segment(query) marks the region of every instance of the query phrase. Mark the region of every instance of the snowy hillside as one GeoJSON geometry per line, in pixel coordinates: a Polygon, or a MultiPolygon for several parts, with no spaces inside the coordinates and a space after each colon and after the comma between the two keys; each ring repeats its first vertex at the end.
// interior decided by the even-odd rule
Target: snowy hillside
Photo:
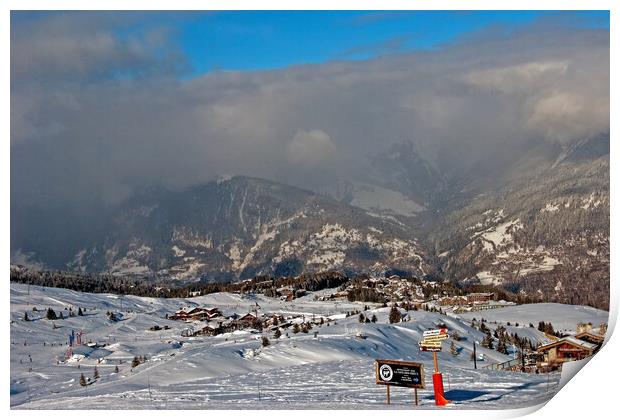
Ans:
{"type": "MultiPolygon", "coordinates": [[[[388,308],[375,307],[364,312],[367,317],[377,316],[377,323],[359,323],[358,316],[346,316],[346,312],[364,309],[364,303],[313,301],[313,293],[289,303],[259,295],[249,298],[234,294],[220,293],[189,299],[162,299],[83,293],[66,290],[31,286],[11,283],[11,407],[17,408],[324,408],[336,406],[347,408],[384,408],[385,389],[374,384],[373,359],[382,358],[423,361],[427,375],[427,387],[431,387],[432,354],[420,352],[417,345],[423,331],[444,323],[463,338],[456,343],[458,355],[451,355],[446,342],[438,359],[445,377],[447,396],[464,408],[487,408],[527,406],[548,398],[559,377],[473,369],[470,358],[473,341],[481,341],[485,334],[469,326],[469,321],[433,312],[418,311],[402,312],[404,323],[388,324],[388,308]],[[181,307],[194,305],[217,306],[226,315],[248,313],[257,304],[259,314],[282,315],[293,324],[313,320],[316,326],[306,333],[285,329],[277,340],[271,331],[244,330],[214,336],[182,337],[182,330],[199,325],[164,318],[181,307]],[[65,361],[66,343],[72,330],[83,331],[82,343],[97,343],[98,347],[78,346],[69,360],[65,361]],[[53,321],[44,318],[48,307],[66,318],[53,321]],[[135,368],[130,367],[133,356],[146,357],[146,361],[135,368]],[[83,316],[66,317],[70,308],[83,308],[83,316]],[[82,372],[92,384],[80,387],[79,380],[82,372]],[[262,347],[262,336],[269,337],[270,345],[262,347]],[[116,314],[117,322],[109,320],[108,312],[116,314]],[[157,331],[148,330],[156,325],[163,328],[157,331]],[[101,378],[94,379],[95,366],[101,378]],[[23,321],[26,312],[30,321],[23,321]]],[[[566,305],[561,307],[539,306],[533,312],[557,325],[574,309],[566,305]]],[[[478,348],[483,357],[478,366],[514,359],[516,355],[478,348]]],[[[393,392],[394,406],[411,406],[411,396],[402,389],[393,392]]],[[[422,407],[433,408],[431,388],[421,392],[422,407]]],[[[494,313],[516,319],[496,310],[483,314],[490,322],[494,313]]],[[[536,334],[534,329],[525,328],[529,334],[536,334]]]]}
{"type": "Polygon", "coordinates": [[[541,303],[537,304],[528,304],[483,311],[475,311],[459,314],[459,317],[467,320],[483,318],[505,323],[509,322],[513,324],[518,323],[522,325],[536,324],[542,320],[551,321],[556,331],[567,332],[574,332],[576,328],[577,323],[581,322],[590,323],[595,326],[608,322],[608,312],[591,307],[553,303],[541,303]]]}

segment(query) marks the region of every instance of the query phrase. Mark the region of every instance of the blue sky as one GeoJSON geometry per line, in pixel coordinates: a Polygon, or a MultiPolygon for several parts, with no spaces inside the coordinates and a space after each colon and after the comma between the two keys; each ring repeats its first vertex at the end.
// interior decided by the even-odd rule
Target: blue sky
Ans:
{"type": "Polygon", "coordinates": [[[417,50],[433,49],[467,35],[489,28],[497,28],[508,32],[516,28],[533,23],[538,20],[552,17],[563,25],[573,25],[577,27],[609,27],[609,13],[605,11],[578,12],[502,11],[316,11],[293,12],[282,11],[247,11],[243,12],[218,12],[198,15],[191,19],[179,21],[176,31],[181,47],[189,58],[194,75],[218,69],[233,70],[258,70],[284,67],[297,64],[316,63],[341,59],[366,59],[382,55],[417,50]]]}

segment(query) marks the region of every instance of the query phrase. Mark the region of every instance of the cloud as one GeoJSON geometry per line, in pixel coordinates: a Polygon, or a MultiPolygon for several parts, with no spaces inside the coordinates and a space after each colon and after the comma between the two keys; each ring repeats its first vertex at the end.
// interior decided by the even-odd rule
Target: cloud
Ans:
{"type": "Polygon", "coordinates": [[[298,131],[294,136],[292,140],[287,146],[287,152],[289,159],[292,163],[305,165],[313,167],[321,167],[330,162],[336,158],[337,149],[335,145],[328,134],[321,130],[316,129],[309,131],[298,131]]]}
{"type": "Polygon", "coordinates": [[[433,161],[440,170],[463,173],[505,152],[507,158],[533,142],[567,142],[609,129],[609,30],[532,27],[506,34],[486,33],[458,41],[439,50],[386,56],[364,61],[338,61],[259,72],[214,72],[191,78],[179,78],[187,62],[165,22],[152,25],[150,15],[96,14],[54,14],[23,22],[13,21],[11,39],[11,203],[29,204],[56,202],[67,206],[87,202],[117,203],[142,186],[156,184],[177,188],[207,181],[222,173],[251,175],[290,182],[303,187],[318,188],[340,178],[363,177],[368,155],[384,152],[393,141],[413,140],[419,152],[433,161]]]}
{"type": "Polygon", "coordinates": [[[569,63],[568,61],[533,61],[535,62],[522,63],[505,67],[495,68],[475,71],[466,75],[463,79],[475,86],[492,90],[497,90],[503,93],[522,93],[543,88],[553,82],[553,78],[562,77],[566,74],[569,63]]]}
{"type": "Polygon", "coordinates": [[[164,73],[177,74],[187,69],[188,65],[184,58],[170,42],[168,34],[159,28],[148,29],[135,33],[127,30],[140,23],[143,16],[138,13],[115,14],[108,12],[52,12],[22,20],[19,13],[15,11],[12,15],[11,36],[11,78],[12,84],[23,82],[28,83],[38,82],[45,83],[64,81],[85,81],[142,76],[151,76],[164,73]]]}

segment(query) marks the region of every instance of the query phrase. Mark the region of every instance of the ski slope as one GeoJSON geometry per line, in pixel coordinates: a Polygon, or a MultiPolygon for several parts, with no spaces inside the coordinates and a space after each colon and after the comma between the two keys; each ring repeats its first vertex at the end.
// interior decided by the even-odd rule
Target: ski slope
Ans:
{"type": "Polygon", "coordinates": [[[464,313],[457,315],[466,321],[475,318],[479,319],[483,318],[505,323],[509,322],[513,325],[518,322],[521,325],[527,326],[531,323],[536,327],[539,321],[543,320],[547,322],[551,322],[556,331],[569,332],[574,332],[578,322],[590,322],[595,326],[608,322],[608,312],[587,306],[571,305],[556,303],[539,303],[537,304],[528,304],[464,313]]]}
{"type": "MultiPolygon", "coordinates": [[[[388,308],[374,308],[365,312],[367,316],[377,315],[378,323],[359,323],[357,314],[346,318],[346,312],[364,308],[363,303],[313,301],[313,294],[288,303],[258,295],[250,299],[235,294],[221,293],[188,299],[161,299],[126,296],[122,298],[114,295],[81,293],[68,290],[30,286],[11,283],[11,407],[16,409],[163,408],[177,409],[190,408],[283,408],[385,408],[385,388],[375,384],[373,363],[376,358],[422,361],[425,366],[427,389],[420,392],[421,408],[434,408],[432,393],[432,354],[420,352],[417,345],[424,331],[444,322],[450,330],[457,330],[463,339],[456,344],[460,354],[453,356],[449,351],[449,340],[438,357],[449,398],[455,402],[454,408],[515,408],[537,404],[549,398],[556,388],[560,375],[539,375],[474,369],[470,357],[473,342],[482,340],[485,335],[469,326],[469,321],[432,312],[409,311],[410,321],[388,324],[388,308]],[[282,314],[296,322],[324,317],[325,325],[315,327],[308,333],[293,334],[290,328],[277,340],[271,332],[241,331],[210,337],[182,337],[181,332],[189,323],[164,319],[182,306],[217,306],[226,314],[245,314],[255,302],[260,306],[259,313],[282,314]],[[83,342],[91,341],[107,345],[94,349],[84,345],[76,348],[72,360],[63,361],[71,329],[84,331],[83,342]],[[43,318],[48,307],[58,311],[65,308],[87,307],[85,315],[52,321],[43,318]],[[102,377],[85,387],[79,385],[80,373],[92,379],[95,366],[102,377]],[[144,355],[149,359],[132,370],[130,365],[133,357],[144,355]],[[122,314],[122,321],[108,321],[106,311],[122,314]],[[263,335],[270,337],[271,345],[263,347],[260,340],[263,335]],[[153,325],[168,326],[169,330],[149,331],[153,325]],[[32,321],[23,321],[25,310],[32,321]]],[[[399,388],[392,391],[392,408],[413,408],[411,390],[399,388]]],[[[510,360],[515,356],[479,348],[484,358],[477,366],[510,360]]],[[[555,324],[565,316],[558,310],[551,315],[561,318],[546,320],[555,324]]],[[[519,328],[535,337],[538,332],[531,328],[519,328]]],[[[492,321],[491,311],[484,318],[492,321]]]]}

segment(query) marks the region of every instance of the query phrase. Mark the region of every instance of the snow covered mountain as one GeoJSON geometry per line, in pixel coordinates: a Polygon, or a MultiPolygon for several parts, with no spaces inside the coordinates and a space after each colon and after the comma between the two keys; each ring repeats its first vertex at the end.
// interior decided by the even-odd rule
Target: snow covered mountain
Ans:
{"type": "Polygon", "coordinates": [[[548,149],[518,161],[508,170],[497,187],[476,196],[446,214],[441,225],[431,234],[444,275],[459,280],[477,279],[481,282],[501,285],[513,292],[521,292],[548,300],[585,304],[606,308],[609,301],[609,136],[597,136],[556,149],[554,154],[548,149]]]}
{"type": "Polygon", "coordinates": [[[545,300],[585,304],[607,309],[609,300],[609,132],[565,144],[524,140],[523,147],[502,154],[490,149],[489,154],[453,167],[423,158],[411,142],[396,143],[364,163],[365,177],[336,182],[322,194],[257,178],[231,177],[178,191],[153,188],[136,193],[118,207],[107,209],[102,217],[87,217],[94,209],[78,215],[50,207],[34,211],[12,208],[11,262],[65,270],[88,271],[188,280],[202,279],[223,281],[249,278],[261,273],[278,276],[337,269],[353,273],[381,273],[391,269],[456,282],[491,283],[545,300]]]}
{"type": "Polygon", "coordinates": [[[176,192],[153,189],[141,193],[125,203],[111,218],[104,237],[93,238],[91,243],[75,251],[73,258],[65,263],[69,269],[80,271],[108,271],[120,274],[152,275],[182,279],[233,280],[253,277],[258,274],[295,275],[305,271],[343,270],[353,272],[382,272],[393,267],[421,276],[428,271],[424,253],[411,228],[393,218],[370,215],[363,210],[305,190],[256,178],[232,177],[176,192]]]}

